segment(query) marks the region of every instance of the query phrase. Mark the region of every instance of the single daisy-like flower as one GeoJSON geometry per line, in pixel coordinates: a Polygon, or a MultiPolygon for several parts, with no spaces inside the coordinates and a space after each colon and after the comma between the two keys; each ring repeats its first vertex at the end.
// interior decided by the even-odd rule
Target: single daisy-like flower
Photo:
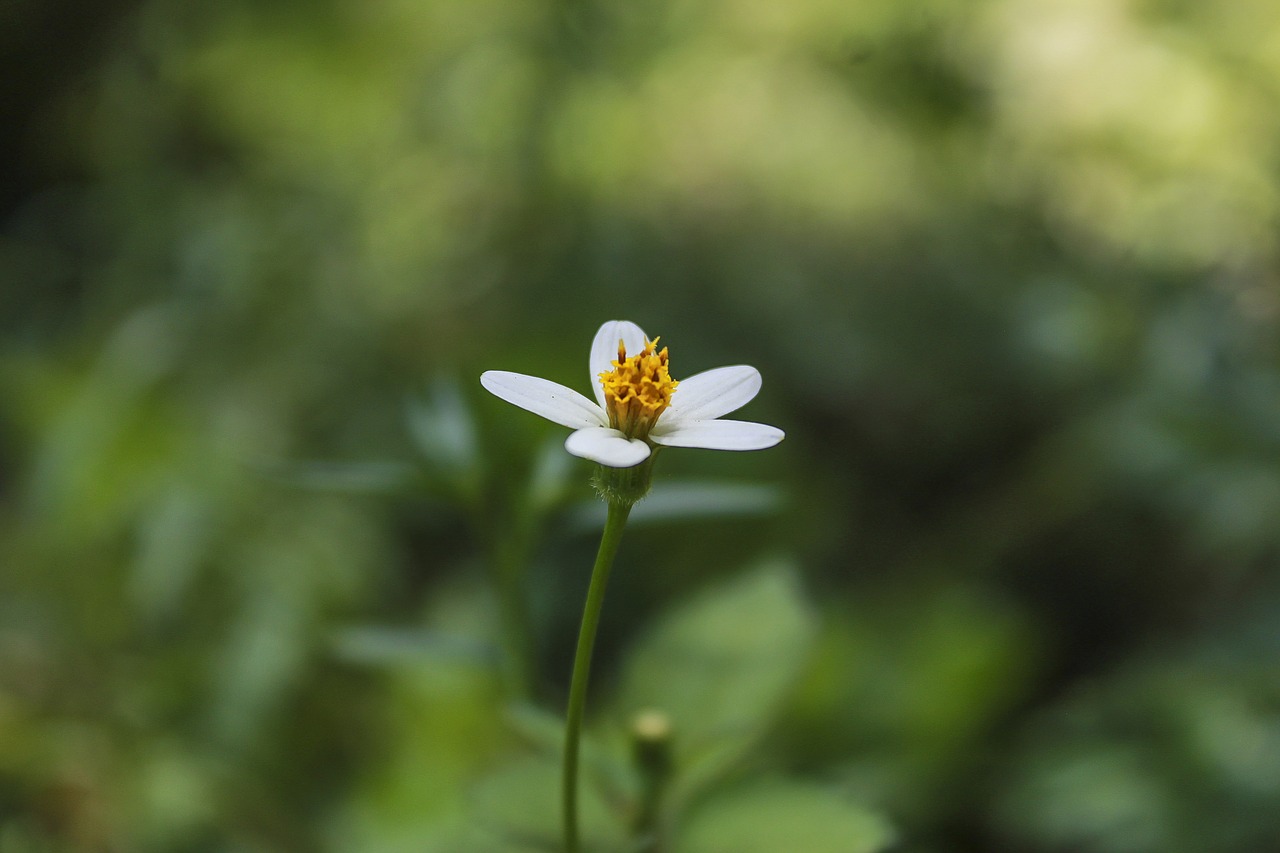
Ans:
{"type": "Polygon", "coordinates": [[[573,430],[564,444],[569,453],[611,468],[630,468],[648,460],[655,445],[741,451],[770,448],[782,440],[785,433],[774,426],[720,418],[746,404],[757,395],[763,381],[757,369],[743,364],[712,369],[677,382],[668,374],[668,348],[657,349],[657,338],[650,340],[636,324],[628,321],[608,321],[597,331],[591,348],[589,366],[596,403],[572,389],[546,379],[507,371],[485,371],[480,384],[497,397],[573,430]]]}

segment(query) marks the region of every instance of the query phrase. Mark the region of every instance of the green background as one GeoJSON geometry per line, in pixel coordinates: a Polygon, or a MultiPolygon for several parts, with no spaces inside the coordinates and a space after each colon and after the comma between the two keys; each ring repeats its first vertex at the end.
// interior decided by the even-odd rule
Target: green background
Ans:
{"type": "Polygon", "coordinates": [[[587,486],[592,466],[559,450],[564,431],[486,395],[476,381],[485,368],[534,373],[586,391],[588,344],[601,321],[630,318],[669,345],[675,378],[727,363],[758,366],[765,388],[738,417],[780,425],[787,441],[761,454],[666,451],[623,545],[606,607],[589,706],[603,794],[587,821],[598,850],[621,850],[638,783],[625,746],[628,715],[653,704],[670,716],[676,765],[658,844],[677,853],[831,851],[1264,851],[1280,836],[1280,254],[1280,21],[1270,0],[1216,4],[1163,0],[802,0],[325,0],[321,2],[9,0],[0,22],[0,750],[0,851],[465,851],[555,849],[554,740],[601,513],[587,486]]]}

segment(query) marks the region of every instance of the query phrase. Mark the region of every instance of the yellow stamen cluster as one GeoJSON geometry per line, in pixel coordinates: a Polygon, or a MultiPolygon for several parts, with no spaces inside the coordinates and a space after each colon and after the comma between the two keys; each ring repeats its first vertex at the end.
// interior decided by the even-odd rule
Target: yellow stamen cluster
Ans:
{"type": "Polygon", "coordinates": [[[605,394],[607,411],[611,426],[632,438],[645,438],[660,415],[669,405],[678,383],[671,379],[668,369],[668,348],[656,351],[657,338],[647,341],[642,351],[628,358],[623,341],[619,340],[618,359],[612,362],[614,369],[600,374],[605,394]]]}

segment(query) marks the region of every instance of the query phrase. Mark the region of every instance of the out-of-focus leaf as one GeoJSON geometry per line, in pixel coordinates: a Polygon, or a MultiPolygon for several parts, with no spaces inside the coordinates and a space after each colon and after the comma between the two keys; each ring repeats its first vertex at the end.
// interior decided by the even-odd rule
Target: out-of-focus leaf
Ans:
{"type": "MultiPolygon", "coordinates": [[[[484,779],[472,790],[472,801],[478,826],[504,841],[523,846],[516,848],[532,851],[543,850],[553,853],[562,849],[562,834],[560,792],[561,771],[559,763],[551,758],[532,757],[510,763],[484,779]]],[[[579,818],[584,848],[602,853],[626,850],[624,825],[621,816],[615,814],[599,795],[588,774],[583,774],[579,790],[579,818]]]]}
{"type": "MultiPolygon", "coordinates": [[[[725,518],[763,516],[777,511],[782,503],[779,492],[775,487],[755,484],[720,482],[690,482],[658,483],[646,498],[635,505],[629,517],[629,525],[686,521],[720,517],[725,518]]],[[[597,530],[604,524],[607,507],[600,501],[590,501],[577,506],[570,519],[576,529],[597,530]]]]}
{"type": "Polygon", "coordinates": [[[209,545],[211,524],[208,502],[191,490],[178,489],[165,496],[147,515],[140,527],[138,554],[133,567],[131,590],[133,600],[144,618],[163,618],[174,614],[180,607],[186,594],[200,567],[200,561],[209,545]]]}
{"type": "Polygon", "coordinates": [[[505,718],[518,735],[534,749],[549,755],[558,755],[563,748],[565,723],[564,719],[528,703],[517,703],[507,708],[505,718]]]}
{"type": "Polygon", "coordinates": [[[375,666],[399,666],[416,663],[445,661],[489,667],[498,665],[500,656],[497,648],[490,644],[474,638],[421,629],[405,629],[377,626],[361,626],[338,630],[333,637],[333,648],[336,656],[347,662],[375,666]]]}
{"type": "MultiPolygon", "coordinates": [[[[499,668],[475,666],[471,660],[448,656],[423,658],[412,665],[393,667],[384,674],[388,688],[381,701],[387,715],[386,742],[395,746],[382,760],[369,766],[336,822],[338,837],[333,850],[371,850],[399,853],[501,849],[490,846],[455,844],[469,800],[469,786],[502,762],[516,745],[502,716],[503,698],[499,668]]],[[[458,584],[439,589],[422,619],[435,630],[452,637],[492,637],[492,600],[483,587],[462,578],[458,584]]]]}
{"type": "MultiPolygon", "coordinates": [[[[611,802],[620,803],[634,799],[638,783],[634,770],[618,743],[609,739],[610,732],[597,731],[584,734],[580,744],[581,775],[592,780],[598,792],[611,802]]],[[[526,703],[520,703],[508,708],[505,717],[517,735],[544,758],[559,760],[564,747],[565,723],[562,717],[544,711],[526,703]]]]}
{"type": "Polygon", "coordinates": [[[677,768],[688,765],[706,752],[718,753],[718,766],[725,766],[765,727],[801,669],[814,633],[813,615],[801,595],[794,572],[786,562],[772,562],[707,591],[690,602],[679,605],[641,641],[626,664],[618,703],[622,712],[628,716],[643,708],[656,708],[670,716],[674,729],[677,768]]]}
{"type": "Polygon", "coordinates": [[[297,500],[271,514],[234,555],[235,567],[243,581],[243,602],[229,628],[212,673],[216,694],[206,702],[214,727],[230,741],[243,741],[261,732],[309,672],[314,646],[328,635],[322,618],[331,602],[348,598],[352,587],[370,574],[374,561],[367,546],[374,532],[367,516],[356,510],[351,502],[328,498],[297,500]]]}
{"type": "Polygon", "coordinates": [[[883,817],[843,798],[833,790],[814,785],[770,781],[720,795],[703,806],[678,830],[673,853],[781,853],[787,851],[810,853],[873,853],[886,849],[894,837],[893,830],[883,817]]]}
{"type": "Polygon", "coordinates": [[[563,442],[559,437],[544,443],[539,449],[529,481],[527,494],[530,507],[535,511],[545,510],[553,506],[563,499],[567,490],[568,476],[571,470],[572,457],[564,451],[563,442]]]}
{"type": "Polygon", "coordinates": [[[1237,614],[1231,629],[1211,636],[1190,636],[1183,644],[1129,662],[1108,677],[1065,696],[1023,728],[1020,745],[998,775],[1003,786],[994,799],[993,822],[1002,837],[1018,849],[1034,843],[1047,849],[1069,849],[1101,853],[1159,850],[1223,853],[1272,849],[1276,835],[1276,804],[1280,793],[1280,693],[1275,674],[1277,627],[1280,623],[1280,598],[1273,589],[1259,588],[1250,615],[1237,614]]]}
{"type": "Polygon", "coordinates": [[[1017,839],[1037,839],[1055,849],[1089,850],[1099,853],[1135,853],[1148,850],[1209,849],[1176,846],[1178,820],[1174,801],[1153,769],[1155,757],[1133,746],[1116,743],[1077,744],[1071,751],[1056,750],[1052,756],[1044,756],[1024,774],[1020,774],[1002,806],[1000,818],[1010,837],[1017,839]]]}
{"type": "Polygon", "coordinates": [[[792,750],[810,761],[822,761],[833,754],[849,757],[840,778],[862,801],[890,812],[905,823],[955,807],[964,808],[945,793],[972,772],[971,763],[1001,719],[1029,693],[1028,674],[1033,672],[1044,642],[1038,628],[1016,604],[995,594],[975,595],[971,589],[946,585],[936,580],[890,596],[867,595],[846,610],[824,612],[823,631],[783,728],[792,750]]]}
{"type": "Polygon", "coordinates": [[[236,742],[249,738],[288,689],[292,687],[305,661],[305,645],[309,626],[305,600],[278,590],[263,590],[258,592],[233,625],[217,674],[218,698],[210,706],[210,712],[219,734],[236,742]]]}
{"type": "Polygon", "coordinates": [[[426,400],[412,400],[406,408],[406,418],[410,433],[416,446],[431,468],[443,474],[457,486],[465,490],[473,486],[479,463],[479,455],[474,418],[455,380],[440,378],[433,383],[426,400]]]}

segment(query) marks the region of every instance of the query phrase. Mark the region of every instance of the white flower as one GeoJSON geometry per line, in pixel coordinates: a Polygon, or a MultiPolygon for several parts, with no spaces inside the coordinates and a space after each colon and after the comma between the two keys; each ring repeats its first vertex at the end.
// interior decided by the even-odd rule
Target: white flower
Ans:
{"type": "Polygon", "coordinates": [[[505,371],[487,371],[480,376],[483,387],[503,400],[574,430],[564,444],[571,454],[614,468],[630,468],[648,459],[653,445],[744,451],[771,448],[784,438],[783,430],[763,424],[719,419],[754,399],[762,384],[760,373],[753,367],[742,365],[712,369],[677,382],[667,373],[668,355],[635,324],[628,321],[608,321],[597,332],[591,348],[589,366],[596,403],[569,388],[546,379],[505,371]]]}

